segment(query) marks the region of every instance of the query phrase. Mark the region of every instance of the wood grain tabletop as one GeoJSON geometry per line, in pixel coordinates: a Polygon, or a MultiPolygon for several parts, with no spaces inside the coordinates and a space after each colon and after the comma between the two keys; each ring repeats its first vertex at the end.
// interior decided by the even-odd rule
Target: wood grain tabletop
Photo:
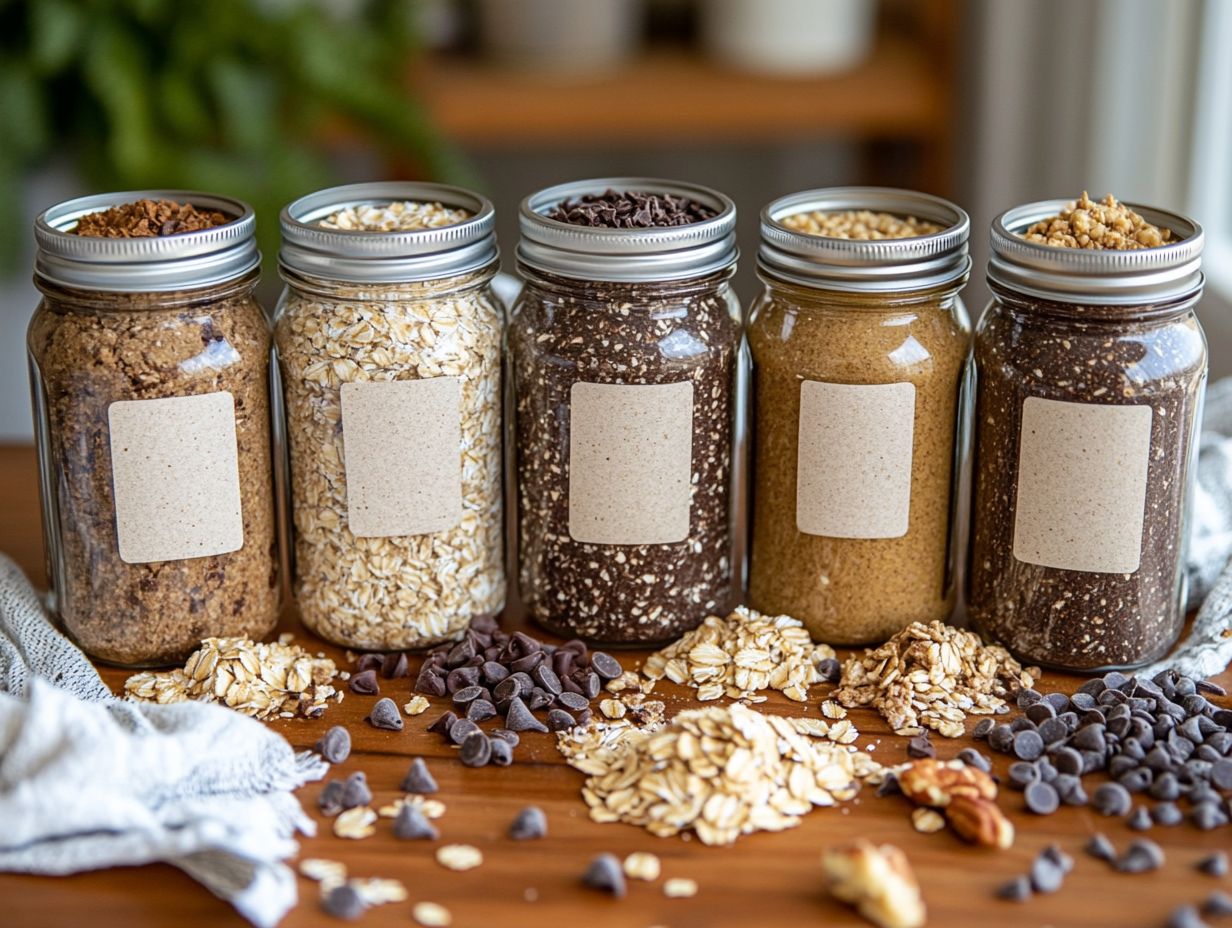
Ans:
{"type": "MultiPolygon", "coordinates": [[[[442,841],[474,844],[484,854],[483,866],[465,873],[445,870],[434,861],[434,842],[397,842],[384,818],[373,837],[355,842],[336,838],[315,806],[321,782],[301,788],[298,795],[319,826],[317,836],[301,839],[301,856],[342,860],[352,876],[394,877],[407,885],[410,900],[370,910],[359,922],[372,927],[412,925],[412,904],[432,900],[450,909],[454,926],[647,926],[865,925],[855,914],[827,897],[818,860],[825,847],[859,837],[896,844],[905,851],[921,883],[931,926],[1056,926],[1124,928],[1163,926],[1176,905],[1199,902],[1217,888],[1232,893],[1232,876],[1219,879],[1197,873],[1193,863],[1214,849],[1232,847],[1232,828],[1203,833],[1189,824],[1149,832],[1168,854],[1162,870],[1138,876],[1119,874],[1080,852],[1089,835],[1100,829],[1121,849],[1135,836],[1123,820],[1104,819],[1088,808],[1064,808],[1049,818],[1026,813],[1020,794],[1004,789],[1000,801],[1019,829],[1015,847],[1002,852],[974,849],[947,831],[925,836],[912,830],[908,803],[900,797],[876,799],[870,790],[839,808],[814,810],[795,830],[742,837],[733,847],[712,849],[682,838],[658,839],[631,825],[591,823],[579,794],[584,776],[565,765],[550,736],[524,735],[511,768],[467,769],[427,726],[446,708],[442,701],[395,733],[373,729],[363,719],[375,698],[350,695],[318,721],[288,720],[272,724],[297,748],[309,748],[327,728],[338,723],[349,727],[356,749],[330,776],[364,770],[378,805],[394,799],[412,756],[424,756],[438,782],[446,813],[437,821],[442,841]],[[623,901],[581,887],[580,876],[595,853],[618,854],[651,850],[663,860],[663,877],[654,883],[632,882],[623,901]],[[1019,904],[993,898],[997,885],[1026,870],[1034,855],[1054,841],[1078,861],[1060,892],[1019,904]],[[540,805],[547,813],[549,836],[539,842],[514,842],[504,835],[510,820],[526,804],[540,805]],[[700,887],[694,898],[670,899],[663,896],[663,878],[692,877],[700,887]]],[[[0,875],[0,925],[15,928],[168,928],[245,925],[233,911],[170,865],[153,865],[58,878],[0,875]]],[[[34,454],[28,447],[0,447],[0,546],[42,586],[43,567],[34,454]]],[[[850,716],[862,734],[856,744],[887,764],[905,760],[905,739],[892,735],[873,710],[853,710],[850,716]]],[[[316,884],[300,878],[300,904],[282,923],[288,928],[337,924],[319,908],[316,884]]],[[[815,687],[805,706],[774,697],[760,709],[821,718],[817,706],[829,687],[815,687]]],[[[341,651],[312,639],[289,614],[283,624],[297,640],[346,664],[341,651]]],[[[670,714],[693,704],[683,689],[662,683],[654,697],[666,699],[670,714]]],[[[382,682],[383,693],[402,705],[411,694],[412,678],[382,682]]],[[[1073,691],[1082,678],[1049,673],[1039,688],[1073,691]]],[[[952,757],[973,741],[935,738],[941,758],[952,757]]],[[[103,668],[104,680],[120,689],[126,672],[103,668]]],[[[645,658],[645,651],[619,653],[627,668],[645,658]]],[[[996,771],[1004,777],[1008,759],[996,756],[996,771]]],[[[1218,682],[1232,686],[1232,674],[1224,672],[1218,682]]]]}

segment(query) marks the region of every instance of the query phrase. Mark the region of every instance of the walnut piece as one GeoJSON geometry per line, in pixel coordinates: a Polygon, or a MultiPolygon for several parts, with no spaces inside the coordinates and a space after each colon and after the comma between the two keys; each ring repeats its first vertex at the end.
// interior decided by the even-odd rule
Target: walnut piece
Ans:
{"type": "Polygon", "coordinates": [[[969,842],[983,846],[1007,849],[1013,845],[1015,834],[1014,826],[995,803],[989,799],[956,794],[945,808],[945,815],[950,825],[958,835],[969,842]]]}
{"type": "Polygon", "coordinates": [[[997,788],[990,776],[977,768],[955,762],[924,759],[912,764],[899,773],[898,781],[904,795],[919,805],[935,808],[946,808],[956,797],[963,796],[979,799],[994,800],[997,794],[997,788]]]}
{"type": "Polygon", "coordinates": [[[838,899],[854,906],[862,916],[882,928],[918,928],[926,923],[926,911],[917,880],[903,852],[892,845],[876,846],[864,839],[854,843],[829,849],[823,856],[823,866],[829,880],[829,891],[838,899]]]}

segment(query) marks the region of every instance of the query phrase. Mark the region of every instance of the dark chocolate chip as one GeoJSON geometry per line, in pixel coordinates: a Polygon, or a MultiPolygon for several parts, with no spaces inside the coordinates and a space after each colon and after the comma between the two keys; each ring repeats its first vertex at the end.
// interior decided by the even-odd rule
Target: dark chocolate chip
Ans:
{"type": "Polygon", "coordinates": [[[1131,793],[1143,792],[1153,783],[1153,771],[1146,767],[1137,767],[1120,776],[1117,781],[1122,786],[1131,793]]]}
{"type": "Polygon", "coordinates": [[[444,735],[448,737],[451,726],[458,720],[458,716],[451,711],[447,711],[428,727],[426,731],[444,735]]]}
{"type": "Polygon", "coordinates": [[[1013,741],[1013,751],[1015,756],[1022,760],[1035,760],[1043,754],[1045,745],[1039,733],[1031,730],[1023,730],[1015,734],[1013,741]]]}
{"type": "Polygon", "coordinates": [[[406,653],[395,653],[387,655],[381,663],[380,672],[385,679],[399,679],[407,676],[409,664],[406,653]]]}
{"type": "Polygon", "coordinates": [[[817,663],[817,670],[822,682],[830,684],[836,684],[840,682],[842,674],[842,666],[840,661],[835,658],[827,658],[817,663]]]}
{"type": "Polygon", "coordinates": [[[1025,710],[1025,717],[1038,725],[1045,721],[1055,719],[1057,713],[1049,703],[1041,701],[1030,706],[1025,710]]]}
{"type": "Polygon", "coordinates": [[[1166,923],[1166,928],[1208,928],[1207,923],[1201,918],[1196,907],[1189,905],[1184,905],[1172,910],[1166,923]]]}
{"type": "Polygon", "coordinates": [[[519,698],[514,698],[511,702],[506,717],[506,727],[513,732],[534,731],[544,733],[548,731],[547,727],[535,717],[525,703],[519,698]]]}
{"type": "Polygon", "coordinates": [[[1012,788],[1020,791],[1039,779],[1039,772],[1034,764],[1027,762],[1016,762],[1011,764],[1008,773],[1008,782],[1012,788]]]}
{"type": "Polygon", "coordinates": [[[479,698],[470,703],[467,708],[466,717],[475,722],[481,722],[494,717],[497,715],[497,709],[487,698],[479,698]]]}
{"type": "Polygon", "coordinates": [[[579,683],[581,687],[583,695],[590,699],[597,697],[600,692],[602,687],[602,683],[599,676],[594,672],[588,672],[579,683]]]}
{"type": "Polygon", "coordinates": [[[325,815],[331,817],[340,813],[344,808],[343,804],[344,786],[343,782],[338,780],[331,780],[326,784],[318,798],[317,802],[319,810],[325,815]]]}
{"type": "Polygon", "coordinates": [[[1151,817],[1156,824],[1166,827],[1172,827],[1180,824],[1184,821],[1184,816],[1179,807],[1173,802],[1158,802],[1151,810],[1151,817]]]}
{"type": "Polygon", "coordinates": [[[1049,894],[1055,892],[1061,888],[1065,874],[1061,867],[1049,857],[1042,853],[1033,860],[1029,876],[1032,888],[1036,893],[1049,894]]]}
{"type": "Polygon", "coordinates": [[[439,832],[425,816],[418,803],[404,802],[400,807],[393,826],[393,832],[396,837],[402,840],[438,840],[439,832]]]}
{"type": "Polygon", "coordinates": [[[405,793],[430,794],[438,791],[438,785],[428,769],[424,760],[417,757],[412,762],[400,785],[400,789],[405,793]]]}
{"type": "Polygon", "coordinates": [[[350,690],[357,695],[377,695],[380,691],[379,683],[376,671],[371,669],[356,674],[351,677],[349,683],[350,690]]]}
{"type": "Polygon", "coordinates": [[[589,702],[587,699],[579,694],[570,692],[561,692],[557,696],[555,701],[557,705],[567,710],[578,711],[588,708],[589,702]]]}
{"type": "Polygon", "coordinates": [[[452,695],[452,701],[454,705],[460,708],[465,706],[477,699],[482,698],[487,698],[489,694],[487,690],[483,687],[478,685],[472,685],[456,690],[452,695]]]}
{"type": "Polygon", "coordinates": [[[1000,885],[996,892],[997,897],[1009,901],[1024,902],[1031,898],[1033,892],[1031,878],[1025,875],[1019,875],[1000,885]]]}
{"type": "Polygon", "coordinates": [[[1063,774],[1080,775],[1084,772],[1084,760],[1082,754],[1072,747],[1063,746],[1056,749],[1051,755],[1051,761],[1058,771],[1063,774]]]}
{"type": "Polygon", "coordinates": [[[973,767],[985,773],[990,773],[993,768],[989,759],[974,748],[965,748],[957,754],[957,759],[963,762],[965,765],[973,767]]]}
{"type": "Polygon", "coordinates": [[[1092,794],[1091,805],[1099,813],[1106,816],[1123,816],[1128,814],[1132,806],[1132,799],[1127,789],[1118,782],[1100,784],[1092,794]]]}
{"type": "Polygon", "coordinates": [[[384,655],[373,653],[367,653],[359,656],[353,668],[353,673],[361,673],[370,670],[374,670],[379,671],[384,662],[384,655]]]}
{"type": "Polygon", "coordinates": [[[1131,815],[1128,821],[1128,827],[1133,830],[1138,831],[1146,831],[1151,829],[1155,823],[1148,809],[1144,806],[1138,806],[1131,815]]]}
{"type": "Polygon", "coordinates": [[[507,668],[498,662],[489,660],[484,663],[480,669],[481,678],[488,685],[493,686],[503,681],[509,676],[510,672],[507,668]]]}
{"type": "Polygon", "coordinates": [[[469,767],[483,767],[491,760],[491,747],[489,737],[481,731],[475,731],[470,734],[461,742],[459,756],[461,763],[469,767]]]}
{"type": "Polygon", "coordinates": [[[1214,829],[1228,824],[1228,816],[1220,805],[1215,802],[1201,802],[1195,806],[1190,814],[1191,821],[1200,829],[1205,831],[1214,829]]]}
{"type": "Polygon", "coordinates": [[[427,695],[438,697],[445,695],[447,691],[446,681],[438,675],[425,668],[417,677],[415,685],[415,691],[427,695]]]}
{"type": "Polygon", "coordinates": [[[450,726],[449,737],[454,744],[459,745],[470,735],[480,730],[479,727],[475,722],[469,719],[460,718],[450,726]]]}
{"type": "Polygon", "coordinates": [[[568,730],[574,727],[576,723],[574,717],[564,710],[560,709],[553,709],[548,712],[546,719],[546,723],[549,731],[556,732],[568,730]]]}
{"type": "Polygon", "coordinates": [[[1221,891],[1214,891],[1203,904],[1203,910],[1205,914],[1216,917],[1232,915],[1232,897],[1221,891]]]}
{"type": "Polygon", "coordinates": [[[525,697],[525,701],[528,708],[533,711],[545,708],[551,705],[554,700],[553,695],[540,688],[536,687],[529,695],[525,697]]]}
{"type": "Polygon", "coordinates": [[[1122,872],[1131,873],[1141,873],[1156,870],[1163,866],[1165,859],[1164,853],[1158,844],[1148,839],[1136,839],[1131,843],[1126,851],[1115,863],[1116,869],[1122,872]]]}
{"type": "Polygon", "coordinates": [[[348,730],[342,726],[333,726],[315,743],[314,750],[330,764],[339,764],[344,762],[349,756],[351,749],[351,738],[348,730]]]}
{"type": "Polygon", "coordinates": [[[1014,733],[1010,726],[1006,724],[997,724],[989,734],[988,740],[990,748],[1001,753],[1007,753],[1011,750],[1014,738],[1014,733]]]}
{"type": "Polygon", "coordinates": [[[1043,701],[1043,695],[1033,689],[1025,688],[1018,692],[1016,699],[1016,703],[1019,708],[1024,710],[1043,701]]]}
{"type": "Polygon", "coordinates": [[[1115,848],[1111,842],[1103,833],[1095,832],[1084,847],[1084,851],[1093,858],[1107,862],[1114,862],[1117,856],[1115,848]]]}
{"type": "Polygon", "coordinates": [[[516,747],[520,742],[520,737],[517,733],[505,728],[496,728],[491,731],[491,737],[498,740],[504,741],[512,747],[516,747]]]}
{"type": "Polygon", "coordinates": [[[1046,745],[1056,745],[1064,741],[1070,735],[1070,730],[1066,723],[1059,718],[1051,718],[1041,723],[1038,728],[1038,733],[1046,745]]]}
{"type": "Polygon", "coordinates": [[[397,706],[391,698],[383,697],[374,704],[367,719],[372,726],[380,729],[394,731],[401,731],[403,727],[403,721],[397,706]]]}
{"type": "Polygon", "coordinates": [[[547,835],[547,822],[546,817],[542,809],[536,806],[527,806],[518,812],[508,829],[508,836],[515,840],[531,840],[543,838],[547,835]]]}
{"type": "Polygon", "coordinates": [[[1057,792],[1051,784],[1041,781],[1037,781],[1027,785],[1024,791],[1024,798],[1027,809],[1033,813],[1040,815],[1049,815],[1055,812],[1059,806],[1060,800],[1057,792]]]}
{"type": "Polygon", "coordinates": [[[562,692],[562,684],[557,674],[548,665],[540,665],[531,674],[533,680],[545,691],[554,696],[562,692]]]}
{"type": "Polygon", "coordinates": [[[1229,871],[1229,861],[1226,852],[1216,851],[1198,861],[1195,866],[1201,872],[1210,876],[1221,878],[1227,875],[1229,871]]]}
{"type": "Polygon", "coordinates": [[[374,797],[367,783],[365,774],[361,771],[356,771],[349,775],[342,785],[342,790],[340,796],[340,803],[343,809],[348,809],[370,804],[374,797]]]}
{"type": "Polygon", "coordinates": [[[582,882],[587,887],[609,893],[619,898],[624,897],[626,890],[625,880],[620,861],[614,855],[604,853],[594,858],[583,875],[582,882]]]}
{"type": "Polygon", "coordinates": [[[1232,790],[1232,759],[1222,759],[1212,764],[1209,774],[1210,781],[1214,787],[1226,791],[1232,790]]]}
{"type": "Polygon", "coordinates": [[[492,737],[489,739],[491,752],[490,763],[496,766],[510,766],[513,762],[513,746],[507,740],[497,737],[492,737]]]}
{"type": "Polygon", "coordinates": [[[347,920],[354,920],[363,915],[368,907],[356,889],[347,882],[330,889],[322,895],[320,904],[323,911],[336,918],[347,920]]]}
{"type": "Polygon", "coordinates": [[[907,744],[906,751],[909,757],[920,759],[923,758],[936,758],[936,752],[935,747],[931,742],[926,732],[910,738],[907,744]]]}

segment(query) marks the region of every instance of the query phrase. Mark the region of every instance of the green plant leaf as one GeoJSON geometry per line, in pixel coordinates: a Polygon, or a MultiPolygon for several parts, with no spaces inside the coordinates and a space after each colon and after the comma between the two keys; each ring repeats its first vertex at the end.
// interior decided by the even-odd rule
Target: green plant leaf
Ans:
{"type": "Polygon", "coordinates": [[[75,55],[79,53],[84,32],[85,18],[79,6],[65,0],[40,0],[29,4],[29,50],[31,61],[35,69],[42,74],[51,74],[59,72],[69,65],[75,55]]]}

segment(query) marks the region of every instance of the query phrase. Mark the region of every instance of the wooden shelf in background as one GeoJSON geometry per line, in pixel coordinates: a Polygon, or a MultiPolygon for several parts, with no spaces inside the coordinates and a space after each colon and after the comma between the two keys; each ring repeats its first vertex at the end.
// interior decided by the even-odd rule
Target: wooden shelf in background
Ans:
{"type": "Polygon", "coordinates": [[[835,135],[933,140],[950,129],[949,89],[945,68],[930,60],[926,43],[884,37],[867,61],[848,72],[817,78],[774,78],[728,70],[695,52],[650,51],[616,72],[592,77],[516,71],[473,59],[441,57],[419,63],[412,73],[413,86],[440,130],[461,144],[483,146],[592,145],[596,142],[637,144],[777,141],[835,135]]]}

